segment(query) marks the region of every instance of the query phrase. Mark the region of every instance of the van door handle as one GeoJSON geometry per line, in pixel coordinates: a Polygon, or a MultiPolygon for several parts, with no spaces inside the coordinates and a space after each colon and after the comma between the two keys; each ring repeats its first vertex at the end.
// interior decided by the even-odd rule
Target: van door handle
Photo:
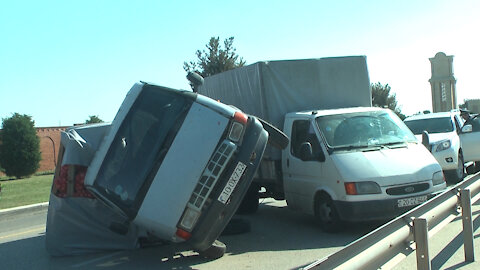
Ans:
{"type": "Polygon", "coordinates": [[[287,162],[287,167],[289,167],[289,159],[287,158],[286,164],[287,162]]]}

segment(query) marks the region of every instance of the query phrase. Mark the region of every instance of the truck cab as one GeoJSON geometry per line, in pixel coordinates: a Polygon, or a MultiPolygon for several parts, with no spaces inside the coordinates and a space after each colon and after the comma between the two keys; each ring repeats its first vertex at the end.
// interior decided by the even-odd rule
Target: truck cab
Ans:
{"type": "Polygon", "coordinates": [[[423,145],[418,142],[413,134],[394,113],[386,109],[367,107],[363,108],[352,108],[288,113],[285,118],[284,131],[291,139],[289,148],[282,152],[282,165],[285,197],[290,208],[317,216],[323,229],[327,231],[337,230],[341,221],[359,221],[388,219],[406,211],[423,202],[446,187],[441,167],[423,145]]]}

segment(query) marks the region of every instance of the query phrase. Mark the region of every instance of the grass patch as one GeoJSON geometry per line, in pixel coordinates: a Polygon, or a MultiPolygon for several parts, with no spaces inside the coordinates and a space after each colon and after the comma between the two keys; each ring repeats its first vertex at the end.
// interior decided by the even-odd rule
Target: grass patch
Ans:
{"type": "Polygon", "coordinates": [[[1,188],[0,195],[0,209],[4,209],[14,207],[32,204],[46,202],[48,201],[53,180],[53,175],[49,175],[33,176],[28,178],[13,180],[8,180],[0,181],[1,188]]]}

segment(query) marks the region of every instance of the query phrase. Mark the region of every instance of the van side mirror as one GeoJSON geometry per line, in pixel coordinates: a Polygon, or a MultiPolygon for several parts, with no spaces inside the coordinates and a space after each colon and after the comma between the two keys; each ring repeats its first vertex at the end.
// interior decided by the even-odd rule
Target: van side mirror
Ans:
{"type": "Polygon", "coordinates": [[[432,149],[431,148],[429,140],[429,135],[427,131],[423,131],[422,134],[422,144],[431,152],[432,149]]]}
{"type": "Polygon", "coordinates": [[[461,130],[463,134],[464,133],[469,133],[473,131],[473,128],[471,124],[466,124],[468,125],[464,125],[461,130]]]}
{"type": "Polygon", "coordinates": [[[190,72],[187,74],[187,78],[192,86],[193,92],[198,92],[198,87],[204,84],[204,79],[202,76],[195,72],[190,72]]]}

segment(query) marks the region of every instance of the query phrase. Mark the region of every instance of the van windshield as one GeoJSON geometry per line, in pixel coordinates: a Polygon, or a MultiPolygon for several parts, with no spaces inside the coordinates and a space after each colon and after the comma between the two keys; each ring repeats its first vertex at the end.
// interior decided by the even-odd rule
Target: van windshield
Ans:
{"type": "Polygon", "coordinates": [[[405,123],[410,129],[414,134],[418,135],[422,134],[423,131],[427,131],[429,133],[439,133],[454,132],[454,126],[452,122],[450,117],[443,117],[441,118],[433,118],[421,119],[405,121],[405,123]]]}
{"type": "Polygon", "coordinates": [[[333,115],[321,116],[316,118],[317,124],[329,147],[335,150],[336,149],[364,147],[401,144],[408,142],[416,142],[416,138],[412,133],[393,112],[384,110],[378,111],[370,111],[333,115]]]}
{"type": "Polygon", "coordinates": [[[137,195],[145,184],[147,179],[154,178],[151,174],[153,168],[159,165],[163,159],[185,117],[187,110],[192,102],[182,95],[171,91],[167,91],[146,85],[135,101],[119,128],[100,168],[95,183],[105,195],[117,205],[123,208],[132,206],[137,195]]]}

